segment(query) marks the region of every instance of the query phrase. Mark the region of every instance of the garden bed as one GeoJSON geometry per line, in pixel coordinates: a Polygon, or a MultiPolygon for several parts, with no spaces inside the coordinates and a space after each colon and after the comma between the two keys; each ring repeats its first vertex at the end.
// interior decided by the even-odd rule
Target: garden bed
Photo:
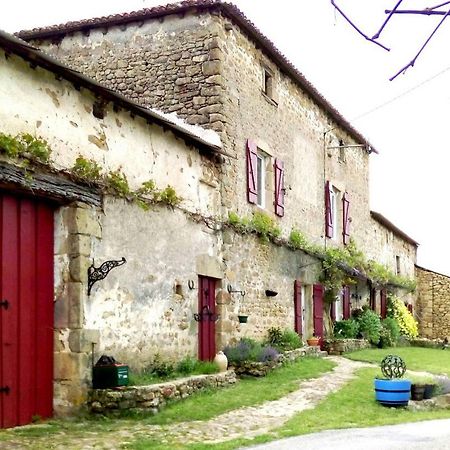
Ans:
{"type": "Polygon", "coordinates": [[[103,414],[117,414],[125,410],[136,412],[146,412],[157,413],[167,402],[186,398],[199,391],[208,388],[219,388],[235,384],[237,381],[235,372],[232,369],[221,373],[188,377],[168,382],[143,386],[132,386],[109,389],[92,389],[89,394],[88,407],[91,412],[103,414]]]}
{"type": "Polygon", "coordinates": [[[246,361],[233,365],[236,375],[240,376],[244,375],[249,376],[259,377],[267,375],[267,373],[287,362],[291,362],[306,356],[319,357],[326,356],[326,352],[322,352],[318,346],[316,347],[304,347],[284,352],[278,355],[274,361],[260,362],[254,362],[246,361]]]}

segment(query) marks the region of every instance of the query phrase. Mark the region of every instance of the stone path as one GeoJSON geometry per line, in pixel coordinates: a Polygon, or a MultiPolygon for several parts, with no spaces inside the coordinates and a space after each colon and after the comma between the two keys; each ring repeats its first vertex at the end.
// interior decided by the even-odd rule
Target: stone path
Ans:
{"type": "Polygon", "coordinates": [[[0,448],[5,449],[33,449],[37,448],[58,449],[118,449],[128,442],[132,442],[140,437],[147,439],[154,439],[162,444],[167,443],[169,449],[171,444],[180,443],[184,444],[198,442],[208,443],[221,442],[237,438],[250,437],[266,433],[282,425],[294,415],[302,411],[313,408],[329,394],[338,390],[353,378],[356,370],[363,367],[370,367],[370,364],[350,360],[340,357],[330,357],[326,358],[338,364],[333,370],[317,378],[303,381],[299,385],[299,389],[276,401],[269,401],[257,406],[240,408],[215,417],[207,421],[184,422],[173,425],[147,425],[136,422],[130,422],[114,429],[110,435],[106,432],[92,433],[88,431],[73,437],[63,434],[59,435],[52,435],[51,442],[47,439],[35,438],[31,440],[14,437],[9,441],[0,441],[0,448]]]}

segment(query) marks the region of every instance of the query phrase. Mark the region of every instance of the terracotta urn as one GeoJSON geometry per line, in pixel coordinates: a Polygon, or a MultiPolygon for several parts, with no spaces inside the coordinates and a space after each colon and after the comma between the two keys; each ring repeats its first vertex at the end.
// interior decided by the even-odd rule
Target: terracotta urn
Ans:
{"type": "Polygon", "coordinates": [[[213,361],[218,367],[220,372],[224,372],[227,370],[228,364],[228,360],[226,355],[221,351],[219,351],[215,356],[213,361]]]}

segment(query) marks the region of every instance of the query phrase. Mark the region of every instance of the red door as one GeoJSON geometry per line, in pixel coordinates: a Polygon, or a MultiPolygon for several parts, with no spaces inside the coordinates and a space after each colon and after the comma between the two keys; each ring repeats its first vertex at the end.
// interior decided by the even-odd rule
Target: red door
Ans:
{"type": "Polygon", "coordinates": [[[382,319],[385,319],[387,316],[387,296],[385,288],[380,291],[380,315],[382,319]]]}
{"type": "Polygon", "coordinates": [[[0,282],[0,427],[5,428],[30,423],[34,416],[47,417],[52,416],[53,390],[53,210],[48,204],[29,199],[16,197],[0,192],[0,259],[1,263],[0,282]]]}
{"type": "Polygon", "coordinates": [[[323,338],[323,302],[324,290],[322,285],[317,284],[313,286],[313,324],[314,332],[315,336],[323,338]]]}
{"type": "Polygon", "coordinates": [[[208,277],[199,276],[199,329],[199,360],[212,360],[216,354],[215,335],[215,323],[216,319],[215,308],[215,290],[216,280],[208,277]]]}
{"type": "Polygon", "coordinates": [[[342,294],[343,310],[343,319],[346,320],[351,318],[351,300],[350,287],[348,286],[343,286],[342,294]]]}
{"type": "Polygon", "coordinates": [[[302,305],[302,288],[301,284],[299,280],[294,280],[294,314],[295,320],[294,324],[295,330],[299,336],[303,336],[303,325],[302,314],[303,310],[302,305]]]}

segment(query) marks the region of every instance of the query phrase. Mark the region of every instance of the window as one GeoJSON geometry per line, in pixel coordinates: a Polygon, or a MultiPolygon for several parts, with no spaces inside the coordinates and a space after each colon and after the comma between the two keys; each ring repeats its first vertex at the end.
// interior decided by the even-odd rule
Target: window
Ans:
{"type": "Polygon", "coordinates": [[[256,204],[262,208],[266,207],[265,206],[265,158],[262,154],[257,154],[256,158],[257,164],[257,199],[256,204]]]}
{"type": "Polygon", "coordinates": [[[344,140],[339,140],[339,152],[338,161],[341,163],[345,163],[346,161],[346,152],[345,145],[343,141],[344,140]]]}
{"type": "Polygon", "coordinates": [[[273,99],[273,94],[274,84],[273,75],[267,68],[263,67],[263,84],[262,88],[265,95],[266,94],[269,98],[273,99]]]}
{"type": "Polygon", "coordinates": [[[396,267],[396,274],[399,275],[400,275],[401,271],[401,265],[400,256],[396,255],[395,257],[396,267]]]}

